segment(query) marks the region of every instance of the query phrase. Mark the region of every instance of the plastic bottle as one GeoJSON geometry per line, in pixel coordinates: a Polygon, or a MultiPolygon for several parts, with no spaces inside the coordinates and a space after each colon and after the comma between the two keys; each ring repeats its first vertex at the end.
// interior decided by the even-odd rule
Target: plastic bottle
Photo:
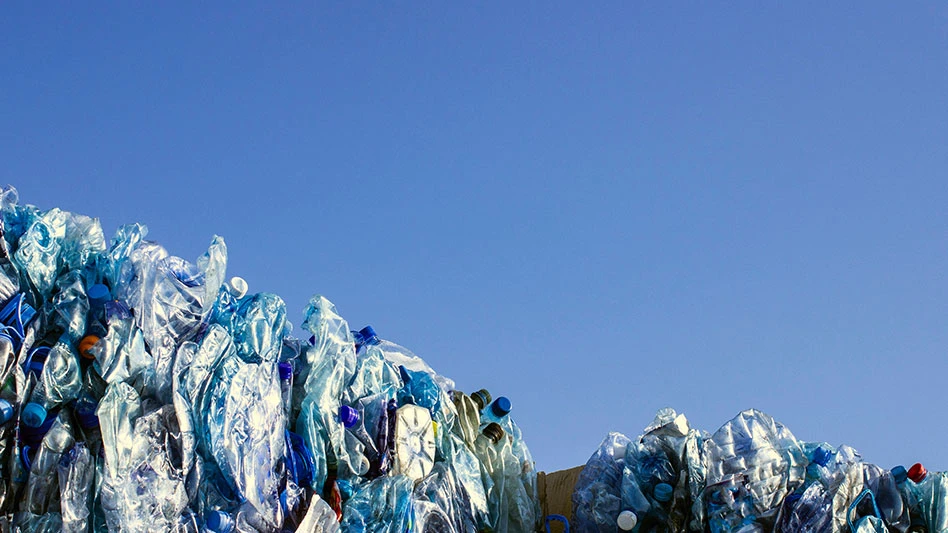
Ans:
{"type": "Polygon", "coordinates": [[[769,520],[777,514],[785,497],[802,485],[805,479],[807,461],[800,443],[787,428],[765,413],[751,409],[742,412],[718,429],[704,445],[708,465],[706,486],[709,494],[708,517],[711,533],[728,533],[745,524],[745,520],[769,520]]]}
{"type": "Polygon", "coordinates": [[[64,452],[71,448],[75,442],[72,427],[65,416],[54,417],[50,429],[42,439],[35,454],[31,460],[29,470],[30,474],[24,498],[24,508],[36,514],[42,514],[48,511],[49,504],[60,495],[54,493],[60,460],[64,452]]]}
{"type": "MultiPolygon", "coordinates": [[[[910,508],[910,515],[912,519],[912,527],[917,529],[923,525],[929,533],[943,533],[948,532],[948,472],[930,472],[920,463],[916,463],[906,471],[906,478],[899,488],[907,498],[910,508]]],[[[901,478],[900,472],[892,473],[897,480],[901,478]]]]}
{"type": "Polygon", "coordinates": [[[46,421],[48,414],[48,410],[52,408],[52,403],[47,397],[45,383],[40,380],[35,386],[30,396],[29,400],[24,406],[21,415],[21,419],[26,426],[32,428],[38,428],[46,421]]]}
{"type": "Polygon", "coordinates": [[[30,359],[27,363],[31,373],[36,374],[39,368],[38,379],[24,405],[21,414],[21,418],[25,426],[32,428],[39,428],[52,412],[62,404],[71,401],[77,397],[81,391],[82,379],[77,357],[69,346],[63,342],[58,342],[46,355],[45,362],[39,363],[37,359],[39,355],[39,348],[32,351],[30,359]]]}
{"type": "Polygon", "coordinates": [[[78,442],[62,455],[58,467],[58,477],[60,493],[60,503],[63,525],[63,532],[70,533],[79,533],[87,531],[90,520],[90,506],[94,489],[94,481],[96,470],[94,457],[84,443],[78,442]]]}
{"type": "Polygon", "coordinates": [[[101,448],[102,441],[99,420],[97,415],[98,403],[87,393],[83,393],[77,400],[74,410],[81,434],[85,443],[85,447],[93,454],[93,457],[97,456],[101,448]]]}
{"type": "Polygon", "coordinates": [[[292,408],[293,380],[293,367],[291,362],[280,362],[278,365],[282,401],[287,423],[290,424],[290,415],[292,408]]]}
{"type": "Polygon", "coordinates": [[[482,411],[481,418],[482,425],[486,425],[492,422],[496,422],[509,431],[510,425],[508,422],[508,416],[511,411],[511,401],[506,397],[501,396],[492,401],[487,408],[482,411]]]}

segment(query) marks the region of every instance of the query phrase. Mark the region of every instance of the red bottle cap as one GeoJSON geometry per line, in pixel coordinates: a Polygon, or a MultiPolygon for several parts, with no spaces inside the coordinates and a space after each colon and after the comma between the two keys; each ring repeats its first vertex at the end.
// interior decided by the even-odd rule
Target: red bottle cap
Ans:
{"type": "Polygon", "coordinates": [[[924,480],[928,473],[926,468],[920,463],[915,463],[908,471],[908,476],[913,482],[918,483],[924,480]]]}

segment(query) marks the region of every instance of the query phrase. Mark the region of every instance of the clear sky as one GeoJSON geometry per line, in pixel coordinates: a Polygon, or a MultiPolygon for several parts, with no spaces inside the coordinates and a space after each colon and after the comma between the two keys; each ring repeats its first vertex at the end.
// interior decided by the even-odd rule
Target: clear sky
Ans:
{"type": "Polygon", "coordinates": [[[621,2],[582,6],[577,3],[298,3],[62,3],[54,6],[7,2],[0,6],[0,180],[17,186],[23,202],[99,216],[109,236],[119,224],[141,220],[171,252],[194,260],[219,233],[230,247],[228,274],[246,277],[252,290],[283,295],[296,325],[311,294],[327,295],[355,329],[371,323],[380,335],[412,349],[467,392],[483,387],[508,397],[540,469],[551,471],[584,463],[608,430],[638,435],[659,407],[672,406],[711,432],[744,408],[758,407],[783,422],[800,438],[850,444],[882,466],[922,461],[934,469],[948,469],[948,358],[948,7],[941,2],[763,3],[621,2]]]}

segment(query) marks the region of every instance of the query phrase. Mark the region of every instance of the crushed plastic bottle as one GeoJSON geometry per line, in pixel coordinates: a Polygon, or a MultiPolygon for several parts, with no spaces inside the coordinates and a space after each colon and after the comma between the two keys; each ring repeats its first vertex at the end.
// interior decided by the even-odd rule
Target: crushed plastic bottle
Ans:
{"type": "Polygon", "coordinates": [[[726,533],[744,525],[760,523],[765,529],[771,527],[785,497],[804,482],[806,459],[799,443],[788,429],[768,415],[756,410],[746,410],[722,427],[706,442],[704,451],[709,465],[707,472],[707,489],[710,494],[707,508],[709,525],[712,533],[726,533]]]}
{"type": "Polygon", "coordinates": [[[88,531],[96,471],[94,459],[90,451],[83,442],[77,442],[67,451],[62,453],[58,468],[58,479],[60,491],[60,502],[62,522],[62,531],[70,533],[82,533],[88,531]]]}
{"type": "Polygon", "coordinates": [[[903,483],[912,509],[910,511],[913,517],[918,516],[929,533],[948,533],[948,472],[929,472],[921,463],[917,463],[907,470],[907,478],[903,483]]]}

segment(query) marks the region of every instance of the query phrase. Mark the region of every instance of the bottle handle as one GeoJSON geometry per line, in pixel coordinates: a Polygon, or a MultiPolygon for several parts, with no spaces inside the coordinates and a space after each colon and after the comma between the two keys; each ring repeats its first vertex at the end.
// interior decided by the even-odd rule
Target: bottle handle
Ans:
{"type": "Polygon", "coordinates": [[[847,517],[847,522],[851,531],[856,531],[852,518],[853,513],[861,501],[867,496],[869,497],[872,504],[874,513],[877,518],[883,519],[882,514],[877,505],[873,492],[868,488],[866,488],[858,495],[848,509],[846,517],[847,517]]]}
{"type": "Polygon", "coordinates": [[[551,522],[558,521],[562,523],[564,527],[564,533],[570,533],[570,527],[568,519],[565,516],[556,514],[551,514],[546,516],[545,523],[545,527],[546,533],[551,533],[550,526],[551,522]]]}

